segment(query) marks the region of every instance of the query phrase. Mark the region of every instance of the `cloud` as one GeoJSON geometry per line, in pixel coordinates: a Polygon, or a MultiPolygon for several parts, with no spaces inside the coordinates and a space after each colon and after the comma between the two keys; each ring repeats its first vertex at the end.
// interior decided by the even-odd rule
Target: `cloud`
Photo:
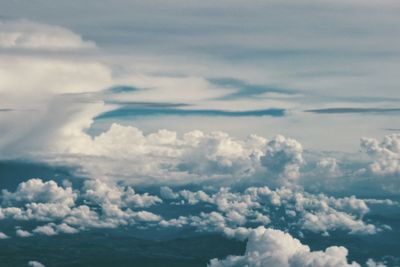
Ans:
{"type": "Polygon", "coordinates": [[[270,170],[274,172],[279,174],[285,178],[292,179],[297,179],[300,175],[300,167],[304,162],[302,154],[303,150],[302,145],[298,141],[279,135],[272,140],[268,143],[266,153],[261,158],[261,163],[270,170]]]}
{"type": "Polygon", "coordinates": [[[0,158],[27,158],[37,151],[47,149],[60,139],[69,139],[90,125],[93,117],[107,110],[101,101],[95,99],[89,92],[101,91],[104,86],[108,86],[111,81],[110,70],[104,65],[94,62],[88,62],[41,57],[4,56],[0,54],[0,75],[3,77],[0,82],[0,106],[6,106],[13,109],[12,113],[7,111],[7,116],[0,116],[0,122],[3,126],[0,132],[0,158]]]}
{"type": "Polygon", "coordinates": [[[163,199],[175,199],[179,197],[179,195],[175,193],[174,193],[172,189],[166,186],[162,186],[160,189],[160,194],[163,199]]]}
{"type": "Polygon", "coordinates": [[[132,187],[120,187],[116,185],[110,184],[105,183],[98,180],[90,180],[85,182],[83,189],[85,193],[84,197],[88,201],[98,204],[108,203],[115,204],[121,206],[137,208],[144,208],[148,207],[162,203],[162,201],[159,197],[150,195],[147,193],[141,194],[137,194],[132,187]]]}
{"type": "Polygon", "coordinates": [[[284,187],[272,190],[267,187],[250,187],[242,192],[233,192],[226,188],[222,188],[214,194],[208,194],[203,191],[194,192],[187,190],[182,190],[176,193],[172,191],[168,193],[173,194],[175,203],[200,206],[205,205],[215,207],[214,211],[207,213],[202,212],[198,215],[176,218],[160,222],[162,226],[174,226],[191,225],[202,231],[213,231],[226,233],[245,225],[273,225],[282,229],[295,229],[302,231],[326,234],[332,231],[342,231],[354,234],[370,235],[382,231],[381,227],[365,222],[362,217],[370,211],[366,203],[376,203],[380,205],[393,205],[389,202],[376,200],[365,200],[354,197],[334,198],[322,194],[316,195],[308,193],[298,189],[284,187]]]}
{"type": "Polygon", "coordinates": [[[341,175],[342,175],[339,165],[336,158],[330,157],[322,157],[316,164],[316,169],[315,171],[320,173],[320,175],[322,175],[332,177],[337,177],[341,175]]]}
{"type": "Polygon", "coordinates": [[[359,267],[360,265],[355,262],[349,263],[347,258],[348,252],[347,248],[334,246],[326,248],[326,251],[311,251],[309,247],[302,244],[299,240],[294,238],[290,235],[281,231],[262,227],[249,231],[245,254],[242,256],[229,256],[223,260],[214,259],[210,261],[209,267],[225,267],[234,266],[239,267],[243,266],[254,267],[259,266],[282,267],[308,266],[317,267],[359,267]]]}
{"type": "Polygon", "coordinates": [[[377,139],[367,138],[361,138],[361,148],[365,150],[367,154],[376,159],[373,163],[369,165],[369,170],[373,173],[381,176],[390,175],[396,175],[400,174],[400,134],[386,135],[381,143],[377,139]]]}
{"type": "Polygon", "coordinates": [[[183,176],[190,177],[198,177],[199,181],[206,179],[215,175],[223,176],[223,174],[236,175],[254,172],[259,157],[263,152],[265,140],[259,137],[251,137],[246,140],[237,140],[224,133],[218,132],[207,134],[197,131],[190,132],[178,137],[176,132],[162,130],[146,135],[138,128],[116,124],[112,124],[109,130],[93,138],[84,134],[82,139],[71,139],[69,143],[59,143],[59,151],[69,152],[68,158],[60,156],[59,161],[68,160],[82,166],[83,171],[89,173],[91,177],[103,178],[128,177],[124,180],[134,183],[141,183],[146,181],[138,179],[142,177],[152,177],[152,181],[161,181],[168,177],[168,182],[175,182],[171,179],[181,180],[183,176]],[[103,168],[94,168],[99,161],[103,162],[103,168]],[[87,161],[77,160],[82,157],[86,157],[87,161]]]}
{"type": "Polygon", "coordinates": [[[95,61],[87,60],[78,60],[58,58],[57,57],[49,58],[42,56],[3,55],[0,55],[0,72],[3,78],[0,82],[0,94],[8,99],[14,99],[11,97],[21,97],[11,102],[0,102],[2,104],[7,105],[11,108],[15,108],[10,105],[19,105],[25,103],[23,96],[32,95],[30,101],[43,99],[47,99],[52,94],[61,94],[84,93],[100,91],[111,83],[111,76],[110,69],[105,65],[95,61]],[[41,91],[41,95],[36,93],[41,91]]]}
{"type": "Polygon", "coordinates": [[[0,232],[0,240],[3,239],[7,239],[10,237],[8,236],[2,232],[0,232]]]}
{"type": "Polygon", "coordinates": [[[38,234],[45,235],[49,236],[56,235],[56,233],[54,229],[49,225],[43,225],[45,226],[40,226],[34,229],[33,232],[33,233],[38,234]]]}
{"type": "Polygon", "coordinates": [[[388,113],[398,113],[400,112],[400,108],[327,108],[323,109],[314,109],[306,110],[306,112],[316,113],[321,114],[334,114],[353,113],[374,113],[378,114],[383,113],[381,114],[388,113]]]}
{"type": "Polygon", "coordinates": [[[368,259],[367,263],[366,261],[366,266],[369,267],[387,267],[387,265],[381,262],[377,262],[372,259],[368,259]]]}
{"type": "Polygon", "coordinates": [[[33,235],[29,232],[21,229],[17,229],[19,230],[16,230],[16,235],[19,237],[25,238],[26,237],[30,237],[33,235]]]}
{"type": "Polygon", "coordinates": [[[0,22],[0,48],[24,49],[45,50],[64,50],[87,49],[96,47],[94,42],[85,41],[78,35],[67,29],[62,27],[23,20],[17,21],[6,21],[0,22]]]}
{"type": "Polygon", "coordinates": [[[161,220],[160,216],[142,209],[161,204],[162,200],[158,197],[147,193],[141,194],[135,193],[134,189],[130,187],[124,187],[113,184],[109,184],[99,181],[93,181],[89,180],[85,182],[81,190],[73,190],[69,187],[63,188],[59,186],[53,181],[44,182],[39,179],[32,179],[20,184],[14,192],[3,190],[1,197],[8,207],[0,207],[0,220],[7,219],[18,221],[49,222],[47,224],[39,225],[30,232],[19,229],[17,231],[17,236],[24,237],[32,236],[33,234],[44,235],[70,234],[77,233],[82,230],[93,228],[113,228],[123,225],[131,225],[135,224],[157,222],[161,220]]]}
{"type": "Polygon", "coordinates": [[[53,181],[43,182],[39,179],[32,179],[20,184],[14,192],[3,191],[2,196],[10,206],[0,208],[0,220],[25,221],[35,222],[36,227],[29,232],[21,229],[17,229],[17,236],[28,237],[34,234],[41,235],[73,234],[90,228],[113,228],[133,225],[151,227],[193,227],[199,231],[224,233],[232,236],[232,231],[241,227],[272,225],[278,226],[282,229],[295,229],[299,231],[312,232],[323,234],[338,230],[354,234],[375,234],[387,227],[368,223],[363,220],[363,216],[369,212],[368,203],[379,205],[394,205],[392,202],[370,199],[365,201],[354,197],[334,198],[322,194],[316,195],[304,192],[299,189],[283,187],[272,190],[267,187],[250,187],[242,191],[234,192],[225,187],[214,193],[208,193],[204,191],[192,191],[185,189],[175,192],[170,188],[161,187],[161,196],[165,197],[164,201],[157,196],[146,193],[137,194],[132,187],[119,185],[111,182],[103,182],[99,180],[87,180],[81,188],[73,191],[70,187],[64,188],[60,187],[53,181]],[[196,209],[199,214],[181,215],[177,217],[163,216],[152,212],[151,208],[160,205],[180,210],[179,206],[189,206],[208,207],[206,213],[202,208],[196,209]]]}
{"type": "Polygon", "coordinates": [[[31,179],[27,181],[20,183],[17,188],[15,192],[10,192],[6,190],[2,190],[2,204],[8,206],[15,204],[22,203],[28,203],[32,202],[36,203],[58,203],[63,205],[70,206],[74,205],[77,194],[73,191],[71,187],[64,188],[57,185],[54,181],[50,181],[44,182],[40,179],[31,179]]]}
{"type": "Polygon", "coordinates": [[[37,261],[29,261],[28,264],[29,267],[44,267],[46,266],[41,263],[37,261]]]}

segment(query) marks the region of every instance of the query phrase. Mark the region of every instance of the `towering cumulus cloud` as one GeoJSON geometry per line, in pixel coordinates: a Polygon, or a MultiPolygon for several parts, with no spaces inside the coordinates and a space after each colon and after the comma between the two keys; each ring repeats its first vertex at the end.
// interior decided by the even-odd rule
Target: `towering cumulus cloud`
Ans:
{"type": "Polygon", "coordinates": [[[102,102],[92,97],[89,93],[99,92],[111,82],[111,71],[107,66],[91,58],[77,57],[75,53],[81,53],[89,48],[95,48],[94,43],[85,41],[78,35],[65,28],[26,21],[10,21],[0,23],[0,87],[0,109],[8,112],[0,112],[0,122],[2,126],[0,130],[0,158],[19,158],[27,156],[35,151],[47,148],[62,138],[69,138],[90,124],[94,116],[104,110],[102,102]]]}

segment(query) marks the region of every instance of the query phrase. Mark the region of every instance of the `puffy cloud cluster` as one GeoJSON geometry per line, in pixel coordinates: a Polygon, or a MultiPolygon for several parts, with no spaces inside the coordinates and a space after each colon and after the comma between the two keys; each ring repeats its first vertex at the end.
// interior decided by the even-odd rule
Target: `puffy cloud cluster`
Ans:
{"type": "MultiPolygon", "coordinates": [[[[247,241],[246,252],[241,256],[230,256],[222,260],[214,259],[209,262],[209,267],[226,266],[286,266],[309,266],[344,267],[348,266],[359,267],[357,263],[347,263],[347,249],[343,247],[329,247],[323,251],[311,251],[309,247],[282,230],[292,232],[302,236],[309,231],[326,235],[331,231],[341,230],[353,234],[373,234],[381,230],[381,228],[363,221],[363,216],[369,212],[368,203],[379,205],[399,205],[393,201],[372,199],[364,200],[353,197],[334,198],[321,194],[316,195],[308,193],[297,187],[283,187],[273,190],[267,187],[250,187],[242,191],[233,191],[227,188],[192,191],[185,189],[177,191],[165,186],[160,188],[160,197],[146,193],[138,194],[132,187],[98,180],[86,180],[79,189],[72,189],[66,181],[62,187],[53,181],[43,181],[39,179],[32,179],[20,184],[14,192],[3,190],[1,195],[0,220],[33,221],[33,228],[25,229],[16,226],[15,236],[26,238],[36,235],[54,236],[60,234],[73,234],[92,228],[114,228],[122,226],[133,226],[141,228],[187,228],[201,231],[222,233],[228,237],[247,241]],[[163,204],[162,210],[174,209],[174,213],[164,212],[163,216],[153,213],[151,207],[163,204]],[[189,215],[179,215],[179,210],[185,213],[190,210],[189,215]]],[[[367,266],[385,266],[379,263],[369,260],[367,266]]],[[[0,232],[0,239],[10,238],[5,234],[0,232]]],[[[160,211],[160,207],[155,208],[160,211]]]]}
{"type": "Polygon", "coordinates": [[[32,49],[51,49],[49,50],[81,49],[94,48],[95,46],[94,42],[85,41],[78,35],[65,28],[57,26],[37,23],[29,21],[19,20],[21,21],[10,21],[0,22],[0,48],[9,48],[32,49]]]}
{"type": "Polygon", "coordinates": [[[262,156],[261,159],[262,164],[274,172],[284,176],[285,178],[294,179],[298,178],[300,175],[299,170],[301,165],[304,161],[302,155],[303,149],[300,143],[293,139],[287,138],[279,135],[273,140],[268,143],[267,149],[265,155],[262,156]]]}
{"type": "Polygon", "coordinates": [[[90,180],[86,181],[83,188],[85,200],[99,205],[106,203],[115,204],[119,206],[138,208],[144,208],[149,207],[163,202],[159,197],[147,194],[149,193],[139,194],[135,193],[134,189],[131,187],[118,186],[114,184],[109,184],[102,182],[98,180],[90,180]]]}
{"type": "Polygon", "coordinates": [[[388,135],[384,137],[383,141],[380,142],[379,140],[371,138],[361,138],[361,147],[372,157],[376,159],[373,163],[369,165],[369,169],[372,173],[383,176],[388,175],[400,175],[400,134],[395,134],[391,135],[388,135]]]}
{"type": "Polygon", "coordinates": [[[134,127],[113,124],[108,131],[88,140],[85,144],[69,146],[66,150],[75,155],[85,155],[89,161],[83,161],[83,169],[96,177],[105,177],[107,173],[115,176],[132,178],[145,177],[151,177],[158,180],[168,177],[168,182],[175,178],[179,179],[183,176],[190,177],[205,178],[231,175],[244,176],[248,173],[254,172],[266,141],[262,138],[251,137],[246,140],[236,140],[224,133],[217,132],[206,134],[199,131],[195,131],[184,134],[182,138],[178,137],[176,132],[161,130],[155,133],[144,135],[142,131],[134,127]],[[92,168],[92,161],[100,160],[104,159],[102,170],[92,168]]]}
{"type": "Polygon", "coordinates": [[[159,197],[146,194],[137,194],[133,188],[104,183],[99,181],[93,181],[89,180],[85,182],[81,190],[74,190],[70,187],[65,187],[59,186],[53,181],[44,182],[39,179],[32,179],[20,184],[14,193],[4,190],[1,196],[3,205],[0,209],[0,219],[9,219],[26,221],[47,222],[47,224],[38,226],[30,232],[22,229],[17,229],[16,235],[20,237],[28,237],[34,234],[51,235],[55,235],[61,233],[75,233],[88,228],[114,228],[120,225],[127,225],[156,222],[160,221],[161,217],[143,209],[163,202],[159,197]]]}
{"type": "Polygon", "coordinates": [[[54,181],[48,181],[44,182],[40,179],[31,179],[27,181],[20,183],[17,188],[15,192],[10,192],[6,190],[2,190],[2,205],[9,206],[20,203],[27,203],[31,202],[36,203],[58,203],[63,205],[70,206],[74,205],[77,194],[73,191],[71,187],[64,188],[60,186],[54,181]]]}
{"type": "Polygon", "coordinates": [[[207,179],[228,178],[232,181],[239,179],[251,177],[264,177],[273,181],[279,178],[284,181],[300,177],[299,170],[304,161],[302,155],[302,145],[295,140],[279,136],[268,142],[265,138],[253,135],[243,139],[237,139],[222,132],[204,133],[200,131],[192,131],[179,136],[176,132],[161,130],[146,135],[140,129],[130,126],[125,126],[114,123],[109,130],[95,137],[85,136],[75,142],[60,142],[58,150],[68,155],[63,154],[57,159],[81,166],[83,171],[91,176],[105,179],[111,177],[120,177],[131,183],[159,182],[178,183],[198,182],[207,179]],[[96,168],[100,163],[103,168],[96,168]],[[151,178],[143,181],[143,177],[151,178]],[[81,160],[82,156],[86,160],[81,160]]]}
{"type": "Polygon", "coordinates": [[[361,148],[371,157],[372,161],[365,167],[357,171],[356,174],[358,179],[363,180],[366,176],[367,180],[369,177],[368,183],[375,184],[374,188],[382,189],[385,192],[395,193],[396,194],[400,192],[400,185],[399,181],[400,173],[400,134],[392,134],[384,137],[382,141],[371,138],[361,138],[361,148]]]}
{"type": "Polygon", "coordinates": [[[193,226],[203,231],[217,231],[227,233],[236,228],[247,225],[273,225],[286,229],[292,228],[319,233],[327,234],[331,231],[340,230],[355,234],[376,234],[381,228],[363,221],[363,216],[370,211],[365,201],[352,196],[353,197],[336,198],[327,196],[323,194],[313,195],[297,189],[283,188],[272,190],[267,187],[249,187],[243,193],[233,192],[226,188],[222,188],[216,193],[210,195],[203,191],[192,192],[185,189],[175,194],[171,189],[163,188],[162,193],[168,192],[167,198],[180,203],[178,199],[183,199],[189,205],[205,204],[215,206],[215,211],[208,213],[202,213],[198,216],[179,217],[179,219],[165,220],[161,222],[161,226],[171,226],[176,225],[181,226],[185,224],[193,226]]]}
{"type": "Polygon", "coordinates": [[[39,179],[32,179],[20,184],[14,192],[3,190],[1,196],[0,219],[9,219],[17,221],[34,221],[38,223],[37,227],[28,231],[21,229],[17,229],[16,235],[22,237],[28,237],[34,234],[53,235],[64,233],[76,233],[82,230],[93,228],[113,228],[123,225],[139,225],[146,227],[192,227],[200,231],[219,232],[231,235],[234,230],[243,227],[249,227],[270,225],[284,229],[294,229],[326,234],[332,231],[339,230],[355,234],[374,234],[385,228],[364,222],[363,217],[369,210],[367,203],[379,205],[398,205],[392,201],[386,201],[370,199],[365,201],[354,197],[334,198],[322,194],[316,195],[307,193],[300,189],[284,187],[273,190],[267,187],[250,187],[240,192],[234,192],[227,188],[222,188],[213,193],[202,191],[192,191],[185,189],[175,192],[169,187],[161,187],[160,194],[164,201],[158,196],[146,193],[138,194],[132,187],[99,180],[86,180],[80,188],[74,190],[66,182],[63,187],[52,181],[45,182],[39,179]],[[151,212],[151,208],[157,205],[164,205],[179,209],[199,204],[196,214],[183,215],[176,217],[167,214],[163,216],[151,212]]]}
{"type": "Polygon", "coordinates": [[[303,245],[299,240],[294,238],[290,235],[281,231],[263,227],[259,227],[248,232],[248,242],[246,248],[245,254],[241,256],[229,256],[223,260],[212,259],[208,267],[240,267],[244,266],[253,267],[261,266],[282,267],[308,266],[317,267],[361,267],[357,262],[349,263],[347,258],[348,252],[347,248],[334,246],[326,248],[326,251],[311,251],[307,245],[303,245]]]}

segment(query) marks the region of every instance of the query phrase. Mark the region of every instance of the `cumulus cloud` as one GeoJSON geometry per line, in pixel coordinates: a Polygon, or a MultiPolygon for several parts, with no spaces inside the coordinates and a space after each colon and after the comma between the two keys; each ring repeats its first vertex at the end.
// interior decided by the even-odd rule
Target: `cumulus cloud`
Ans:
{"type": "Polygon", "coordinates": [[[279,135],[268,143],[266,153],[261,158],[262,164],[275,173],[277,173],[284,178],[290,179],[294,179],[299,178],[300,174],[299,170],[301,165],[304,162],[302,154],[303,150],[302,145],[298,141],[279,135]]]}
{"type": "Polygon", "coordinates": [[[368,183],[374,184],[374,189],[383,189],[384,192],[396,193],[400,192],[399,180],[400,174],[400,134],[392,134],[384,137],[382,141],[372,138],[361,138],[361,149],[367,153],[371,160],[367,166],[357,171],[356,174],[358,179],[363,180],[366,176],[368,183]]]}
{"type": "Polygon", "coordinates": [[[173,179],[181,180],[183,176],[196,178],[200,181],[206,178],[234,176],[237,178],[241,176],[247,176],[255,171],[263,148],[263,139],[259,138],[259,146],[255,145],[255,139],[237,140],[224,133],[217,132],[208,134],[197,131],[187,133],[180,137],[174,132],[163,130],[146,135],[139,129],[131,126],[124,126],[113,123],[109,130],[93,138],[86,136],[84,142],[69,142],[63,151],[69,151],[71,161],[82,166],[82,170],[89,173],[92,177],[103,178],[107,176],[124,177],[134,183],[147,182],[138,180],[143,177],[152,177],[148,181],[162,181],[168,177],[168,182],[174,182],[173,179]],[[87,157],[85,161],[73,161],[73,157],[87,157]],[[102,162],[102,169],[94,167],[100,162],[102,162]]]}
{"type": "Polygon", "coordinates": [[[241,256],[229,256],[223,260],[214,259],[210,261],[209,267],[223,267],[234,266],[239,267],[244,266],[253,267],[260,266],[283,267],[297,266],[328,267],[361,267],[357,262],[349,263],[347,258],[348,252],[347,248],[333,246],[328,248],[324,251],[311,251],[307,245],[303,245],[299,240],[294,238],[290,235],[281,231],[263,227],[260,227],[249,231],[247,244],[245,254],[241,256]]]}
{"type": "MultiPolygon", "coordinates": [[[[295,229],[324,234],[338,230],[354,234],[375,234],[382,231],[381,227],[365,222],[362,217],[370,211],[366,201],[353,196],[341,198],[330,197],[323,194],[314,195],[301,190],[282,187],[272,191],[267,187],[251,187],[241,192],[233,192],[226,188],[222,188],[214,194],[208,194],[203,191],[194,192],[187,190],[176,192],[169,192],[177,197],[172,201],[185,200],[180,204],[195,205],[211,205],[215,207],[215,211],[185,217],[181,216],[177,219],[163,220],[160,225],[182,227],[182,225],[191,225],[202,231],[214,231],[226,233],[245,225],[275,225],[283,229],[295,229]],[[282,217],[282,211],[286,216],[282,217]]],[[[383,206],[391,203],[374,200],[383,206]]]]}
{"type": "Polygon", "coordinates": [[[131,187],[118,186],[114,184],[106,183],[99,180],[90,180],[85,182],[83,190],[85,191],[84,196],[87,201],[91,201],[97,204],[109,203],[116,204],[120,206],[139,208],[149,207],[163,202],[159,197],[150,195],[148,193],[140,194],[135,193],[134,189],[131,187]]]}
{"type": "Polygon", "coordinates": [[[371,138],[361,138],[361,147],[365,150],[367,154],[376,159],[373,163],[370,164],[368,169],[373,173],[381,176],[390,175],[400,175],[400,134],[392,134],[384,137],[383,141],[380,142],[379,140],[371,138]]]}
{"type": "Polygon", "coordinates": [[[96,136],[92,137],[83,132],[69,140],[59,142],[57,151],[65,152],[48,160],[56,161],[81,166],[81,171],[92,177],[106,179],[117,177],[129,183],[166,183],[184,183],[199,182],[212,179],[228,179],[232,182],[236,180],[252,177],[263,177],[272,182],[277,180],[288,181],[294,180],[300,176],[300,168],[303,164],[302,147],[300,143],[293,139],[277,136],[271,141],[259,136],[251,135],[246,138],[239,139],[222,132],[214,132],[206,133],[199,131],[194,131],[186,133],[181,136],[176,132],[165,130],[160,130],[154,133],[144,134],[142,130],[135,127],[113,123],[108,130],[96,136]],[[103,168],[96,168],[100,163],[103,168]]]}
{"type": "Polygon", "coordinates": [[[17,188],[15,192],[10,192],[6,190],[2,190],[2,201],[3,205],[9,206],[18,203],[27,203],[31,202],[38,203],[58,203],[63,205],[70,206],[74,205],[77,194],[73,191],[71,187],[64,188],[59,186],[56,182],[52,181],[43,182],[41,179],[31,179],[27,181],[20,183],[17,188]]]}
{"type": "Polygon", "coordinates": [[[46,225],[42,226],[39,226],[33,230],[33,233],[45,235],[49,236],[56,235],[56,231],[54,229],[51,225],[46,225]]]}
{"type": "MultiPolygon", "coordinates": [[[[366,201],[354,197],[334,198],[322,194],[316,195],[307,193],[299,189],[282,187],[272,190],[267,187],[251,187],[241,192],[235,192],[227,188],[222,188],[214,193],[208,193],[204,191],[192,191],[185,189],[175,192],[170,188],[162,187],[160,194],[165,199],[166,203],[157,196],[146,193],[139,194],[131,187],[98,180],[87,180],[80,189],[73,190],[69,187],[62,187],[53,181],[44,182],[39,179],[32,179],[20,184],[14,192],[3,190],[1,197],[6,206],[0,207],[0,219],[6,219],[42,222],[47,222],[38,226],[30,232],[18,229],[17,236],[27,237],[33,234],[52,235],[64,233],[76,233],[82,230],[93,228],[113,228],[123,225],[148,224],[154,223],[163,227],[194,227],[200,231],[219,232],[226,233],[241,226],[254,225],[273,225],[279,222],[283,228],[287,227],[319,233],[327,233],[333,230],[340,230],[355,234],[374,234],[381,231],[381,227],[363,222],[363,216],[370,211],[366,201]],[[207,205],[212,208],[212,212],[205,212],[200,209],[198,214],[167,219],[146,209],[160,204],[167,205],[207,205]],[[287,217],[284,221],[280,220],[280,210],[284,211],[287,217]]],[[[378,200],[368,199],[370,203],[385,205],[393,204],[378,200]]]]}
{"type": "Polygon", "coordinates": [[[95,47],[95,43],[88,41],[84,41],[80,36],[65,28],[58,26],[44,24],[23,20],[17,21],[6,21],[0,22],[0,48],[34,49],[56,50],[86,49],[95,47]]]}
{"type": "Polygon", "coordinates": [[[28,231],[26,231],[21,229],[17,229],[16,231],[16,235],[19,237],[25,238],[26,237],[30,237],[33,235],[28,231]]]}
{"type": "Polygon", "coordinates": [[[162,203],[160,198],[147,193],[141,194],[137,194],[132,187],[120,186],[114,184],[90,180],[86,181],[80,190],[74,190],[70,187],[63,188],[53,181],[44,182],[40,179],[30,179],[30,180],[20,183],[15,192],[10,192],[6,190],[2,191],[1,197],[5,206],[0,207],[0,220],[6,219],[41,222],[47,222],[47,224],[39,225],[30,232],[20,229],[17,230],[16,235],[22,237],[28,237],[34,234],[51,236],[63,233],[70,234],[76,233],[82,230],[93,228],[113,228],[123,225],[131,225],[145,223],[157,222],[161,220],[161,216],[142,209],[162,203]]]}

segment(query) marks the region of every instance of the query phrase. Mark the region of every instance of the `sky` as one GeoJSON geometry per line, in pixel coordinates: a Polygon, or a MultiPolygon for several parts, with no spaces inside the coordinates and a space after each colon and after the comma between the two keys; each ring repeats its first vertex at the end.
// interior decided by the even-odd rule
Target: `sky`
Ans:
{"type": "Polygon", "coordinates": [[[400,2],[393,0],[353,1],[292,0],[274,1],[114,0],[63,1],[53,0],[0,0],[0,245],[8,248],[0,258],[8,266],[108,266],[107,257],[118,262],[118,266],[237,266],[400,266],[400,255],[396,249],[400,235],[400,98],[398,70],[400,66],[400,2]],[[60,248],[77,245],[79,240],[93,244],[93,249],[80,256],[73,249],[69,253],[78,259],[74,262],[60,248]],[[118,241],[123,248],[140,248],[134,257],[116,249],[118,241]],[[215,252],[207,250],[209,242],[221,245],[215,252]],[[92,255],[105,255],[97,263],[92,255]],[[61,250],[50,253],[55,243],[61,250]],[[191,245],[182,247],[181,240],[191,245]],[[101,245],[112,242],[107,249],[101,245]]]}

